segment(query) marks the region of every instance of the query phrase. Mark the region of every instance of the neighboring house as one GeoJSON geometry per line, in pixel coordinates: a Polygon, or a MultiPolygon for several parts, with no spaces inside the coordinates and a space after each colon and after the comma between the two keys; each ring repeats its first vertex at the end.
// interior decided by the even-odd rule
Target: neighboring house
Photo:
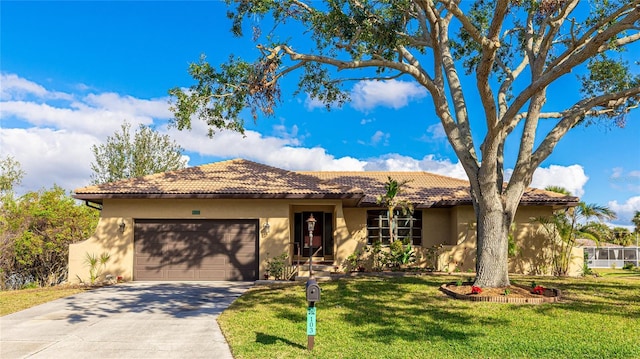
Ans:
{"type": "MultiPolygon", "coordinates": [[[[413,216],[399,221],[399,237],[409,237],[419,257],[416,265],[451,271],[471,271],[475,270],[476,222],[469,194],[469,182],[425,172],[293,172],[241,159],[237,159],[169,172],[76,189],[74,197],[101,209],[101,217],[94,236],[69,247],[69,276],[71,280],[88,278],[88,268],[83,261],[87,254],[109,253],[111,257],[104,272],[128,280],[255,280],[263,277],[268,259],[286,253],[291,264],[306,259],[309,253],[306,221],[312,214],[317,221],[313,237],[313,252],[321,247],[314,260],[343,269],[348,256],[376,240],[389,244],[389,230],[384,209],[376,204],[376,196],[384,193],[384,185],[389,177],[400,181],[407,180],[405,198],[414,204],[413,216]],[[428,258],[434,247],[438,249],[436,261],[428,258]]],[[[528,274],[547,274],[551,271],[550,243],[530,218],[551,214],[554,209],[577,205],[577,198],[536,189],[527,189],[515,220],[518,252],[510,261],[510,271],[528,274]]]]}
{"type": "Polygon", "coordinates": [[[587,239],[576,239],[576,247],[583,249],[587,263],[590,268],[621,268],[626,264],[631,264],[635,266],[640,266],[640,246],[629,246],[625,247],[621,245],[603,242],[597,243],[595,241],[587,239]]]}

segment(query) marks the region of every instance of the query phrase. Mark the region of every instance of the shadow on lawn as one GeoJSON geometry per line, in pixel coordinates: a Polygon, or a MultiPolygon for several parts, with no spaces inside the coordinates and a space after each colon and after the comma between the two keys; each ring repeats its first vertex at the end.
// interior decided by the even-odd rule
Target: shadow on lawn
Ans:
{"type": "MultiPolygon", "coordinates": [[[[446,298],[439,295],[437,289],[442,282],[442,278],[436,277],[408,277],[396,279],[377,279],[349,281],[339,281],[336,290],[340,305],[350,309],[349,313],[343,316],[344,320],[356,326],[366,325],[369,329],[354,332],[360,337],[385,343],[389,343],[400,338],[409,341],[420,341],[429,340],[434,337],[440,337],[446,340],[466,340],[477,335],[465,331],[454,329],[472,323],[473,319],[464,309],[457,307],[446,298]]],[[[496,322],[486,324],[505,324],[496,322]]]]}
{"type": "Polygon", "coordinates": [[[306,349],[306,347],[298,343],[293,342],[287,339],[267,334],[259,332],[256,332],[256,342],[261,344],[268,345],[274,345],[279,343],[279,342],[290,346],[295,348],[302,349],[306,349]]]}
{"type": "MultiPolygon", "coordinates": [[[[500,306],[516,315],[520,311],[538,313],[542,315],[559,316],[575,313],[591,313],[615,317],[640,318],[640,300],[637,296],[640,284],[611,280],[548,279],[534,278],[541,285],[560,289],[563,293],[563,300],[559,303],[536,305],[514,305],[498,303],[476,303],[454,300],[437,291],[440,285],[456,278],[436,275],[400,278],[374,277],[347,278],[320,284],[322,291],[322,299],[318,307],[333,317],[325,323],[339,323],[346,326],[354,339],[390,343],[401,339],[410,342],[428,341],[436,337],[443,340],[461,342],[486,333],[465,329],[476,327],[480,322],[486,329],[504,327],[511,324],[509,316],[476,316],[477,310],[469,307],[484,306],[491,308],[500,306]],[[631,305],[626,310],[620,310],[624,305],[631,305]]],[[[260,287],[252,289],[236,302],[243,310],[250,310],[256,306],[268,306],[278,318],[294,324],[304,323],[306,302],[304,296],[304,284],[298,283],[279,287],[260,287]]],[[[278,341],[294,343],[286,339],[272,337],[256,332],[257,340],[274,343],[278,341]]]]}
{"type": "Polygon", "coordinates": [[[640,282],[632,282],[608,278],[605,282],[600,282],[606,279],[593,280],[585,279],[583,281],[576,279],[569,281],[561,281],[544,283],[545,286],[556,287],[562,291],[562,301],[556,304],[539,306],[535,309],[541,314],[550,313],[555,309],[560,309],[582,313],[606,315],[611,317],[636,318],[640,318],[640,298],[637,293],[640,293],[640,282]],[[631,309],[635,306],[635,310],[631,309]]]}
{"type": "MultiPolygon", "coordinates": [[[[321,301],[318,305],[320,311],[337,309],[337,319],[354,329],[350,331],[354,337],[388,343],[401,338],[408,341],[423,341],[438,337],[448,340],[463,341],[482,334],[478,334],[459,329],[476,321],[469,312],[464,303],[457,303],[442,295],[438,290],[444,279],[440,277],[420,277],[390,278],[371,277],[349,278],[320,284],[322,291],[321,301]]],[[[260,287],[250,290],[231,306],[249,312],[257,306],[268,306],[276,317],[293,324],[304,323],[306,316],[304,309],[307,304],[304,297],[304,284],[294,284],[278,287],[260,287]]],[[[256,332],[256,341],[263,343],[287,342],[289,340],[256,332]]],[[[503,325],[508,323],[498,318],[482,324],[489,325],[503,325]]]]}

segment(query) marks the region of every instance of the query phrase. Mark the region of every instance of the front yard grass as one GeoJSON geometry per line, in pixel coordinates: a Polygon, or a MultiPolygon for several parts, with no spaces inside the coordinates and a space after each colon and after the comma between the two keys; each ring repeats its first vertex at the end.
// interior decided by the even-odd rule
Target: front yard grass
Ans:
{"type": "Polygon", "coordinates": [[[66,286],[52,286],[54,287],[37,288],[33,289],[11,290],[0,291],[0,316],[2,316],[23,310],[37,305],[68,296],[87,290],[87,288],[66,286]]]}
{"type": "Polygon", "coordinates": [[[564,296],[560,303],[536,305],[519,305],[458,301],[445,296],[437,289],[442,283],[456,281],[457,276],[426,276],[397,278],[375,277],[350,278],[320,283],[322,290],[321,302],[317,303],[317,333],[313,353],[307,352],[305,284],[255,287],[236,300],[218,319],[235,358],[513,358],[640,358],[640,277],[622,278],[615,277],[583,278],[513,277],[514,282],[527,285],[533,281],[542,286],[559,288],[564,296]]]}

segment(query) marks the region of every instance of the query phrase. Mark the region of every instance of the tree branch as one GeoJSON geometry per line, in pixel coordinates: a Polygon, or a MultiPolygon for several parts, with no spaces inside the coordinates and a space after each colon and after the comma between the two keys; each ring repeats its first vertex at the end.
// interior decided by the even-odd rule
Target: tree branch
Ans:
{"type": "MultiPolygon", "coordinates": [[[[635,0],[626,4],[625,4],[608,16],[601,19],[595,24],[590,27],[579,39],[573,41],[571,46],[557,58],[555,60],[548,64],[548,68],[553,68],[558,66],[572,56],[574,56],[576,52],[581,52],[583,48],[592,41],[601,36],[603,32],[601,29],[608,31],[613,27],[620,27],[620,21],[617,21],[618,18],[626,14],[628,19],[631,13],[635,12],[637,21],[637,13],[639,10],[640,4],[640,0],[635,0]],[[607,24],[613,24],[608,29],[607,24]]],[[[623,30],[615,31],[615,34],[622,32],[623,30]]],[[[634,20],[630,22],[633,24],[634,20]]]]}
{"type": "MultiPolygon", "coordinates": [[[[599,52],[600,47],[610,39],[627,29],[640,19],[640,8],[627,13],[626,17],[600,32],[582,46],[579,51],[573,52],[563,61],[553,66],[546,66],[545,72],[539,77],[532,79],[532,82],[518,95],[504,115],[501,125],[507,128],[516,126],[513,122],[517,120],[517,113],[532,96],[538,91],[537,89],[546,87],[560,77],[571,71],[576,66],[582,63],[599,52]]],[[[637,4],[640,0],[637,0],[637,4]]]]}
{"type": "Polygon", "coordinates": [[[508,9],[509,1],[502,0],[497,2],[494,12],[494,16],[489,27],[488,37],[491,42],[482,45],[482,57],[476,69],[476,74],[477,86],[486,117],[487,129],[491,133],[495,127],[498,121],[496,106],[494,99],[494,94],[489,82],[489,77],[495,61],[496,53],[499,47],[499,35],[506,14],[508,9]]]}
{"type": "MultiPolygon", "coordinates": [[[[545,137],[536,150],[532,153],[531,165],[534,169],[540,165],[551,153],[561,138],[582,119],[586,116],[595,116],[610,113],[612,107],[622,104],[629,99],[635,97],[640,97],[640,88],[636,87],[612,94],[606,94],[596,97],[580,101],[568,110],[562,113],[561,119],[545,137]],[[593,110],[599,106],[603,106],[608,108],[593,110]]],[[[545,118],[555,118],[556,113],[545,114],[545,118]]],[[[625,110],[637,107],[637,105],[633,105],[625,110]]]]}
{"type": "Polygon", "coordinates": [[[482,35],[480,31],[462,11],[458,6],[455,1],[450,0],[448,1],[440,1],[461,23],[463,27],[472,37],[476,41],[484,47],[494,47],[496,48],[501,47],[499,41],[490,39],[482,35]]]}

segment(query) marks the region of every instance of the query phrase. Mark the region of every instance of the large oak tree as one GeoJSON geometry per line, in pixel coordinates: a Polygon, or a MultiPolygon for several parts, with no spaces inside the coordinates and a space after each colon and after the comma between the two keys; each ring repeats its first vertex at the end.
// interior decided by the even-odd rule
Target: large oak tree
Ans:
{"type": "MultiPolygon", "coordinates": [[[[626,114],[637,105],[640,91],[636,64],[625,62],[622,51],[635,45],[640,38],[640,1],[590,0],[498,0],[494,1],[426,0],[338,0],[314,1],[228,0],[232,33],[243,37],[243,29],[250,25],[257,50],[255,59],[244,59],[231,56],[226,63],[214,68],[203,58],[188,69],[197,83],[188,89],[173,88],[175,123],[179,129],[190,128],[192,117],[206,121],[211,136],[219,129],[244,130],[243,110],[248,109],[255,121],[260,115],[272,115],[280,100],[282,79],[298,74],[298,92],[303,92],[331,107],[348,101],[347,85],[355,80],[384,80],[409,77],[426,89],[449,140],[469,179],[472,199],[478,222],[477,285],[485,287],[509,285],[507,262],[508,232],[523,193],[531,181],[535,169],[550,155],[560,139],[572,128],[599,120],[623,126],[626,114]],[[567,95],[561,108],[546,103],[549,91],[557,90],[560,83],[581,89],[579,93],[567,95]],[[512,174],[506,179],[504,155],[507,140],[514,137],[519,144],[512,174]],[[481,106],[474,106],[469,98],[480,97],[481,106]]],[[[429,120],[434,114],[425,112],[423,116],[412,119],[412,123],[429,120]]]]}

